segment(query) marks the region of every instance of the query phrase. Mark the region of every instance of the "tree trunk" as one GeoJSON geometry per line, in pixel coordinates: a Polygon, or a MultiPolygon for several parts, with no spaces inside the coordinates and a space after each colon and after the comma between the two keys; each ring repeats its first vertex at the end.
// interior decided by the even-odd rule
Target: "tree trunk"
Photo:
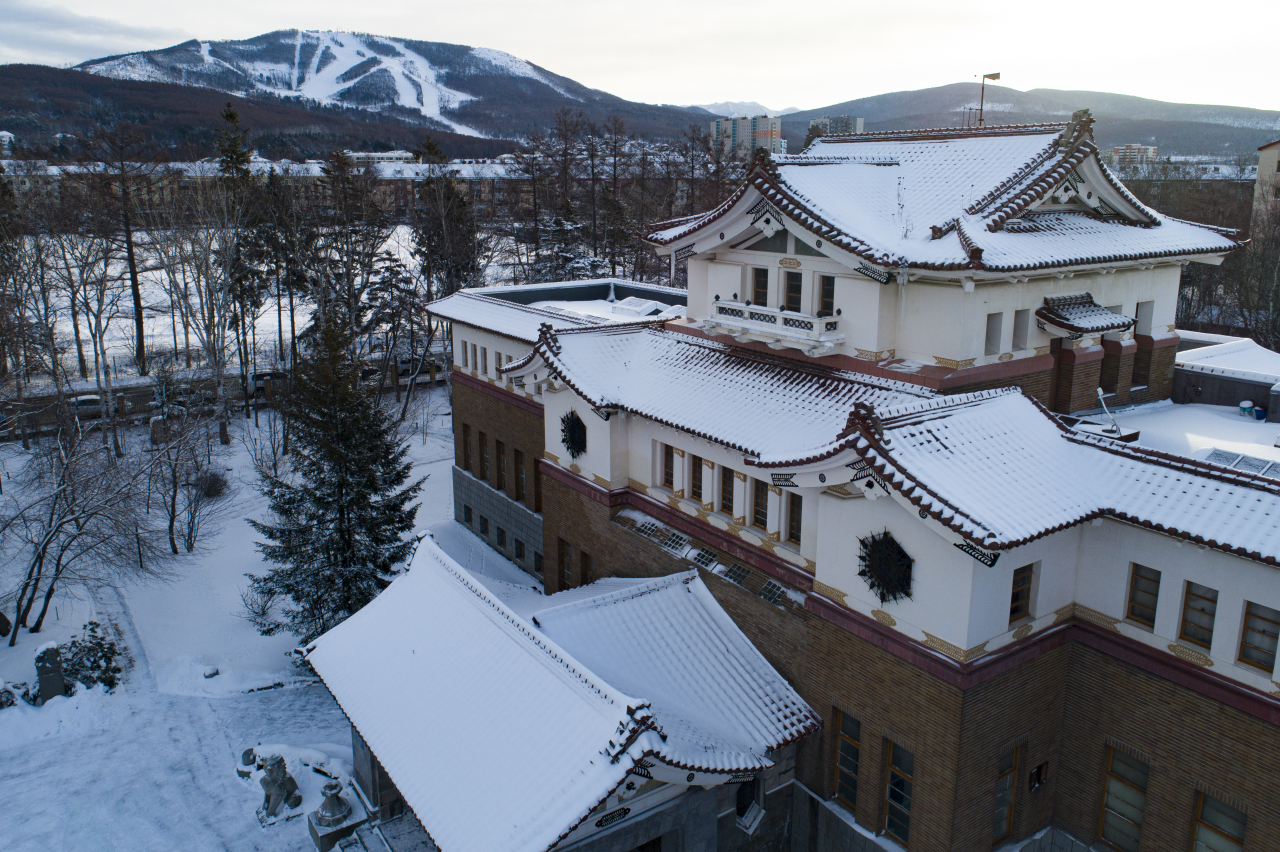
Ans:
{"type": "Polygon", "coordinates": [[[136,261],[132,225],[129,213],[130,199],[127,184],[122,180],[121,184],[122,206],[121,204],[127,263],[130,276],[130,283],[133,302],[136,345],[136,359],[139,375],[144,376],[148,375],[146,355],[143,307],[136,261]]]}

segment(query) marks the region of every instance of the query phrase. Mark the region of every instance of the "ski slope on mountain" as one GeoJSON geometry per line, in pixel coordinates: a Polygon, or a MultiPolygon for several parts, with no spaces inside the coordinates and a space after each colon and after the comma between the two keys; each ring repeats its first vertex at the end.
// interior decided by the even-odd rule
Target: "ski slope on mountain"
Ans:
{"type": "Polygon", "coordinates": [[[243,94],[264,93],[327,105],[355,107],[372,111],[415,114],[430,125],[468,135],[481,136],[489,134],[452,114],[464,104],[482,98],[466,89],[491,93],[497,83],[523,89],[545,87],[565,98],[580,102],[583,96],[570,90],[573,81],[560,80],[519,58],[497,50],[391,38],[356,33],[289,30],[270,33],[243,41],[206,42],[192,41],[166,49],[93,60],[78,66],[80,70],[117,79],[179,83],[243,94]]]}

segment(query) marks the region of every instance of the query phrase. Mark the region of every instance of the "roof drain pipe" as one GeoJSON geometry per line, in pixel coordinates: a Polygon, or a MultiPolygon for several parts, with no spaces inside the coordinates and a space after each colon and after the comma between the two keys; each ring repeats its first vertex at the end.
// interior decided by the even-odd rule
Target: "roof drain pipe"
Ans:
{"type": "Polygon", "coordinates": [[[1106,414],[1112,425],[1110,430],[1103,430],[1112,432],[1118,436],[1121,431],[1117,423],[1107,407],[1105,402],[1103,389],[1099,387],[1096,390],[1097,396],[1105,414],[1106,414]]]}

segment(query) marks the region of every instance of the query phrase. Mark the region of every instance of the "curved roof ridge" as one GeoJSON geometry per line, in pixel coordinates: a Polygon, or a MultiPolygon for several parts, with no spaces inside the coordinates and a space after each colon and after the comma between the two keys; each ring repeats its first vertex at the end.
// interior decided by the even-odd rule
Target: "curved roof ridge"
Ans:
{"type": "MultiPolygon", "coordinates": [[[[633,585],[615,589],[601,591],[598,595],[583,597],[552,605],[538,611],[534,617],[541,617],[556,613],[570,612],[577,609],[593,608],[645,595],[671,586],[690,582],[697,577],[697,569],[693,569],[668,575],[633,585]]],[[[547,599],[554,600],[554,594],[547,599]]]]}
{"type": "Polygon", "coordinates": [[[426,552],[452,579],[489,607],[497,617],[503,619],[529,643],[538,649],[550,664],[563,670],[581,685],[610,703],[624,707],[639,721],[648,715],[643,701],[619,692],[602,680],[598,682],[589,677],[593,673],[557,644],[530,626],[527,622],[504,603],[499,597],[453,560],[440,558],[445,553],[434,541],[427,539],[419,544],[418,553],[423,551],[422,545],[428,545],[426,552]]]}

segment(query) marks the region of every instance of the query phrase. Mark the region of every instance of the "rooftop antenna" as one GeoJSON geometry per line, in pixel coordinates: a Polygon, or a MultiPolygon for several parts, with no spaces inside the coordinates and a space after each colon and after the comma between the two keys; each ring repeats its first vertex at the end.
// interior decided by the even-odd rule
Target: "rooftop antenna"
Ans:
{"type": "Polygon", "coordinates": [[[980,103],[978,121],[978,127],[984,126],[984,120],[983,113],[985,97],[985,82],[988,80],[996,81],[1000,80],[1001,76],[1000,72],[995,72],[982,75],[980,95],[980,103]]]}
{"type": "Polygon", "coordinates": [[[1112,428],[1103,430],[1119,436],[1121,430],[1117,423],[1107,407],[1105,402],[1103,389],[1099,387],[1096,392],[1104,412],[1110,420],[1112,428]]]}

